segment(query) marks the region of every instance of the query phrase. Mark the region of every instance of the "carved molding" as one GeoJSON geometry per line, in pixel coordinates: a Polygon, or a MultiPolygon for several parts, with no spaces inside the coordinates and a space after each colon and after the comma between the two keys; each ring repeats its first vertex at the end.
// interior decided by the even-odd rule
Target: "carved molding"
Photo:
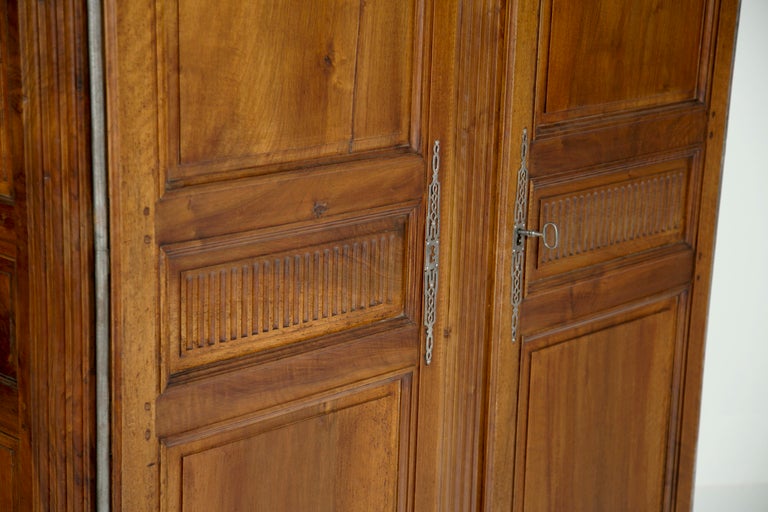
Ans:
{"type": "Polygon", "coordinates": [[[171,371],[292,344],[313,338],[319,334],[343,330],[401,316],[404,312],[405,246],[405,217],[362,224],[343,225],[334,229],[338,239],[325,241],[314,239],[311,233],[282,234],[275,238],[268,237],[244,242],[224,242],[212,249],[166,248],[168,291],[167,299],[170,324],[171,371]],[[357,236],[343,236],[350,231],[362,233],[357,236]],[[246,255],[232,260],[232,253],[246,255]]]}
{"type": "Polygon", "coordinates": [[[527,264],[533,280],[543,277],[601,264],[675,244],[687,243],[692,220],[689,214],[692,182],[697,160],[691,157],[646,164],[638,164],[595,176],[588,176],[578,181],[564,185],[548,180],[534,181],[532,218],[538,218],[538,226],[551,221],[559,226],[560,243],[556,249],[547,249],[539,242],[535,247],[536,258],[530,258],[527,264]]]}
{"type": "Polygon", "coordinates": [[[554,222],[560,227],[561,243],[556,249],[540,248],[539,267],[578,255],[600,251],[609,247],[618,248],[624,244],[669,234],[681,234],[684,221],[686,178],[685,169],[594,188],[574,194],[541,200],[540,215],[542,222],[554,222]]]}
{"type": "Polygon", "coordinates": [[[16,203],[26,224],[17,226],[18,318],[25,321],[17,325],[19,362],[20,423],[19,464],[19,510],[50,511],[91,510],[95,501],[94,466],[93,314],[90,134],[86,30],[86,2],[82,0],[62,0],[54,2],[18,0],[24,120],[22,128],[24,193],[16,195],[16,203]]]}

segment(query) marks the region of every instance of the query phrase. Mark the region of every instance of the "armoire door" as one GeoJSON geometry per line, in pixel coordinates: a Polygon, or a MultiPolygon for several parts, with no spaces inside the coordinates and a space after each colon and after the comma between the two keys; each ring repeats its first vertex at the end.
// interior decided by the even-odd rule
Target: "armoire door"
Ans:
{"type": "Polygon", "coordinates": [[[113,503],[116,510],[213,511],[243,510],[296,511],[409,510],[413,508],[420,377],[426,366],[423,285],[426,225],[440,197],[428,198],[430,183],[440,179],[442,154],[449,150],[449,127],[442,112],[450,112],[450,98],[441,92],[436,76],[450,76],[455,3],[430,1],[286,0],[146,0],[126,2],[106,1],[105,14],[111,217],[113,386],[113,503]]]}
{"type": "Polygon", "coordinates": [[[533,0],[520,2],[514,64],[506,73],[515,73],[514,106],[525,100],[533,109],[508,114],[509,187],[517,190],[507,205],[505,250],[510,252],[501,289],[509,305],[509,327],[498,331],[496,354],[507,358],[509,369],[496,368],[496,379],[516,382],[512,391],[502,391],[490,402],[498,430],[505,419],[516,425],[513,441],[490,448],[500,462],[489,470],[490,498],[513,503],[512,511],[662,511],[689,510],[708,282],[737,2],[708,0],[607,2],[600,0],[533,0]],[[513,463],[500,458],[514,453],[513,463]]]}

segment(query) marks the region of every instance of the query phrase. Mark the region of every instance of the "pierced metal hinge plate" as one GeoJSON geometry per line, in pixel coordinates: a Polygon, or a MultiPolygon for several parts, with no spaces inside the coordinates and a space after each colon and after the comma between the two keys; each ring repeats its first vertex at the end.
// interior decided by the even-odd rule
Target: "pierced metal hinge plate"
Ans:
{"type": "Polygon", "coordinates": [[[528,177],[528,154],[529,146],[527,129],[524,129],[522,134],[520,167],[518,173],[518,177],[514,220],[515,224],[513,236],[512,286],[511,299],[512,308],[511,331],[512,343],[517,340],[518,334],[520,307],[522,300],[523,276],[525,238],[519,234],[525,229],[527,219],[529,178],[528,177]]]}
{"type": "Polygon", "coordinates": [[[440,201],[441,191],[439,179],[440,159],[440,141],[436,139],[433,146],[432,163],[432,180],[428,192],[428,207],[426,220],[425,243],[424,292],[424,322],[426,343],[425,344],[425,365],[431,365],[434,343],[434,327],[436,320],[436,313],[439,273],[438,275],[440,236],[440,201]]]}
{"type": "Polygon", "coordinates": [[[531,230],[526,229],[527,220],[529,185],[528,162],[529,143],[527,129],[524,129],[522,134],[521,149],[521,160],[518,175],[513,237],[512,286],[511,301],[512,305],[511,336],[514,343],[519,336],[520,306],[522,301],[526,238],[531,237],[540,238],[544,248],[551,250],[556,249],[560,242],[560,235],[558,227],[554,222],[546,222],[541,227],[541,231],[531,230]]]}

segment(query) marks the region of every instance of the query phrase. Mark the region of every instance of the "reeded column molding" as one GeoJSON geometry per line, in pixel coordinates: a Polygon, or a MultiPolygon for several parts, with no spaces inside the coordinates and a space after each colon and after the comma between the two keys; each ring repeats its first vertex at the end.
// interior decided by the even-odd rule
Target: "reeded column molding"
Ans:
{"type": "Polygon", "coordinates": [[[88,73],[85,2],[80,0],[59,0],[51,1],[19,0],[22,81],[25,99],[23,115],[24,161],[26,183],[27,229],[20,239],[20,286],[27,289],[29,325],[19,327],[19,348],[22,439],[20,476],[33,487],[21,497],[20,510],[52,511],[67,510],[91,510],[93,506],[94,401],[93,386],[93,280],[88,73]]]}

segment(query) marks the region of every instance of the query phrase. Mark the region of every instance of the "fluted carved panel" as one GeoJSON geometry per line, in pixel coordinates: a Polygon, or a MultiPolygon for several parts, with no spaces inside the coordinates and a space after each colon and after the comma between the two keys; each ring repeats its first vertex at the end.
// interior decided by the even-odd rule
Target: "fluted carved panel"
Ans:
{"type": "Polygon", "coordinates": [[[182,342],[185,350],[201,349],[214,344],[284,330],[391,304],[393,299],[388,270],[394,261],[397,244],[393,233],[368,238],[348,240],[295,253],[252,259],[231,264],[182,273],[182,342]]]}
{"type": "Polygon", "coordinates": [[[577,182],[576,189],[561,193],[557,186],[540,188],[538,204],[539,227],[548,222],[557,223],[560,233],[560,242],[557,248],[547,249],[539,243],[537,270],[547,273],[582,265],[586,258],[593,264],[626,256],[630,254],[682,241],[686,230],[689,178],[689,160],[681,160],[659,164],[639,169],[617,171],[600,178],[590,178],[588,188],[577,182]]]}
{"type": "Polygon", "coordinates": [[[243,247],[220,247],[213,251],[169,253],[169,297],[173,359],[182,367],[291,344],[314,337],[401,315],[403,310],[404,242],[404,223],[402,218],[399,222],[356,226],[356,235],[317,243],[311,235],[255,241],[243,247]],[[227,254],[239,254],[250,250],[252,255],[225,261],[227,254]]]}

